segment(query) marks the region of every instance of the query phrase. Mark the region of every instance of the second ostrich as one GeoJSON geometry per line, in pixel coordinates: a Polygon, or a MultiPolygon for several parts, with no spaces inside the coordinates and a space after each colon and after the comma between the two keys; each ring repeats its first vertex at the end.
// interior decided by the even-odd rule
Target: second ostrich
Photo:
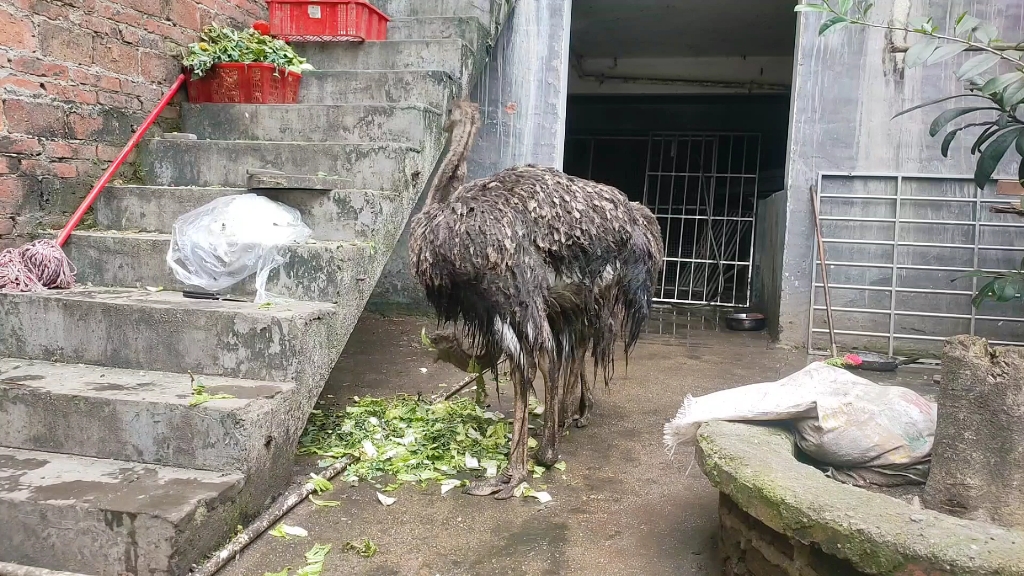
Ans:
{"type": "Polygon", "coordinates": [[[474,346],[485,351],[490,358],[508,358],[514,397],[513,427],[508,468],[497,478],[474,481],[465,492],[507,499],[528,476],[528,396],[538,369],[544,379],[544,426],[536,458],[543,466],[557,463],[560,413],[570,408],[560,401],[574,386],[582,385],[580,411],[589,410],[589,390],[583,370],[583,359],[587,352],[609,380],[614,342],[621,335],[627,356],[632,350],[648,317],[663,254],[660,229],[651,212],[615,188],[565,174],[555,169],[531,165],[508,168],[494,175],[464,184],[468,151],[479,125],[479,106],[459,100],[452,105],[445,129],[451,134],[449,149],[435,178],[423,210],[412,220],[410,234],[411,267],[443,324],[462,322],[474,346]]]}

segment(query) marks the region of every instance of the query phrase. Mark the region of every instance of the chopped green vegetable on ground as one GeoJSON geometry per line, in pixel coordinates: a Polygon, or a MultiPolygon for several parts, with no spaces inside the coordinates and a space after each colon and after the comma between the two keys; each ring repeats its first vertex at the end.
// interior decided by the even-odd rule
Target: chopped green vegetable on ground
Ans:
{"type": "Polygon", "coordinates": [[[197,406],[213,400],[226,399],[232,399],[236,397],[228,394],[218,394],[212,395],[206,392],[206,388],[200,379],[198,379],[190,372],[189,374],[191,381],[192,396],[188,404],[190,406],[197,406]]]}
{"type": "Polygon", "coordinates": [[[486,411],[475,404],[471,399],[459,398],[433,404],[412,396],[400,395],[393,398],[358,397],[342,411],[314,410],[299,443],[299,453],[337,459],[353,454],[360,459],[346,469],[345,482],[371,481],[386,475],[397,480],[386,488],[393,489],[404,483],[441,483],[457,474],[471,470],[493,475],[508,462],[510,425],[501,413],[486,411]]]}
{"type": "Polygon", "coordinates": [[[324,563],[327,555],[330,551],[332,546],[329,544],[323,545],[317,544],[305,554],[307,565],[297,572],[295,576],[321,576],[323,573],[324,563]]]}
{"type": "Polygon", "coordinates": [[[343,549],[346,551],[354,551],[366,558],[372,558],[378,551],[377,545],[367,538],[358,543],[350,542],[345,542],[343,549]]]}

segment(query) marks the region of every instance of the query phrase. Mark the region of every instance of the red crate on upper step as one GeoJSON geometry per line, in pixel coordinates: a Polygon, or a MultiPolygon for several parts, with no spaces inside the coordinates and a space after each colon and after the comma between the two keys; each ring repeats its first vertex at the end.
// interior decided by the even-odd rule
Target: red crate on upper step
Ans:
{"type": "Polygon", "coordinates": [[[389,18],[366,0],[268,0],[270,35],[289,42],[333,42],[352,41],[357,42],[386,40],[389,18]]]}

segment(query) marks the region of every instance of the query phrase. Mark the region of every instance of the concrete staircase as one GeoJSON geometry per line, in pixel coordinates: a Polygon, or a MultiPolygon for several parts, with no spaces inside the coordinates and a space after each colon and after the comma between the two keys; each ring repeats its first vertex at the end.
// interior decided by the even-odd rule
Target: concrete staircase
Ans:
{"type": "MultiPolygon", "coordinates": [[[[108,187],[94,208],[98,229],[75,232],[65,249],[78,268],[79,289],[31,294],[0,294],[0,561],[93,575],[181,575],[228,539],[235,527],[260,513],[289,482],[296,441],[312,408],[443,149],[442,117],[449,99],[464,92],[482,66],[500,9],[489,0],[382,0],[376,4],[394,18],[387,43],[298,46],[319,70],[304,76],[300,106],[184,105],[184,130],[198,140],[154,139],[146,142],[140,158],[145,186],[108,187]],[[288,247],[289,261],[270,277],[268,288],[295,301],[267,308],[247,302],[187,300],[164,262],[174,218],[219,196],[245,192],[247,168],[273,169],[296,175],[326,174],[346,179],[344,188],[326,191],[280,190],[265,194],[301,211],[315,241],[288,247]],[[235,398],[191,406],[191,372],[213,393],[227,393],[235,398]]],[[[252,297],[251,277],[227,292],[252,297]]]]}

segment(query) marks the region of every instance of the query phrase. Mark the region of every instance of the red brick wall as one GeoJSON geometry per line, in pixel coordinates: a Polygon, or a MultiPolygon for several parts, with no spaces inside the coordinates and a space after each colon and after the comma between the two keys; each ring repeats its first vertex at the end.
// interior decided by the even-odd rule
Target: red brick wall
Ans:
{"type": "MultiPolygon", "coordinates": [[[[212,22],[240,27],[267,16],[264,0],[5,0],[0,3],[0,247],[18,243],[39,226],[60,227],[98,177],[155,105],[180,71],[179,58],[183,47],[194,40],[199,29],[212,22]]],[[[175,124],[177,108],[166,110],[162,124],[175,124]]]]}

